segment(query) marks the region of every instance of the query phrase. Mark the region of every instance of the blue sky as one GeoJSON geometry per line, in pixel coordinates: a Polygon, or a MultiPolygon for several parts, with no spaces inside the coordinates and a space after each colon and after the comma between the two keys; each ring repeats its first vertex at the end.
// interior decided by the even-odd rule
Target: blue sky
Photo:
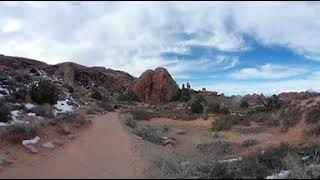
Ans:
{"type": "Polygon", "coordinates": [[[28,57],[44,61],[50,64],[71,61],[90,66],[99,66],[126,71],[137,77],[144,71],[161,66],[167,68],[179,85],[189,82],[196,89],[205,88],[230,95],[235,94],[258,93],[270,94],[288,91],[303,91],[307,90],[320,91],[320,4],[316,2],[0,2],[0,54],[28,57]]]}

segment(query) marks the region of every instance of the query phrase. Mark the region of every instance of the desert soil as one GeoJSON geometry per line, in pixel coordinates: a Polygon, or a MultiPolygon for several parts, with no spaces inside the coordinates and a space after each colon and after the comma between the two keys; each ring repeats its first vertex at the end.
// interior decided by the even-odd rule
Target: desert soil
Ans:
{"type": "Polygon", "coordinates": [[[28,156],[34,156],[31,158],[24,158],[28,160],[21,160],[0,171],[0,178],[144,178],[148,177],[143,173],[147,167],[148,162],[144,161],[139,154],[138,146],[133,138],[122,124],[117,113],[110,113],[100,116],[95,116],[92,121],[93,122],[92,126],[80,133],[72,142],[61,147],[53,150],[54,152],[33,155],[28,153],[28,156]]]}

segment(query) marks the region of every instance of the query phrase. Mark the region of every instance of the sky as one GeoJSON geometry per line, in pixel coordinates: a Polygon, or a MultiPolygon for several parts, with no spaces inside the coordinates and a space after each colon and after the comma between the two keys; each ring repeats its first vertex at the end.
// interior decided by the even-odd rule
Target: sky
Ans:
{"type": "Polygon", "coordinates": [[[161,67],[166,67],[179,85],[189,82],[194,89],[200,89],[204,88],[229,95],[243,95],[249,93],[263,93],[268,95],[291,91],[320,91],[320,3],[316,2],[88,2],[11,2],[0,2],[0,54],[24,57],[40,60],[52,64],[69,61],[88,66],[102,66],[113,69],[125,71],[136,77],[146,70],[161,67]]]}

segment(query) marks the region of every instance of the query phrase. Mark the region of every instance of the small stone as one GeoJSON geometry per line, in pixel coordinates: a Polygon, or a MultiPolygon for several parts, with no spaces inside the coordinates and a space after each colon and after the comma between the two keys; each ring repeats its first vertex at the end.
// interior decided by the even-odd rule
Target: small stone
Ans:
{"type": "Polygon", "coordinates": [[[177,129],[176,132],[176,134],[181,135],[183,135],[187,133],[187,131],[182,129],[177,129]]]}
{"type": "Polygon", "coordinates": [[[50,149],[54,149],[55,147],[55,146],[52,142],[49,142],[42,144],[42,147],[50,149]]]}
{"type": "Polygon", "coordinates": [[[168,145],[165,146],[169,148],[174,148],[172,144],[168,144],[168,145]]]}
{"type": "Polygon", "coordinates": [[[26,149],[29,153],[33,154],[37,154],[38,152],[38,151],[34,146],[30,145],[25,145],[23,146],[27,148],[26,149]]]}
{"type": "Polygon", "coordinates": [[[212,132],[212,135],[210,135],[214,138],[218,138],[219,136],[217,132],[212,132]]]}
{"type": "Polygon", "coordinates": [[[58,124],[57,120],[52,120],[48,122],[50,123],[49,124],[52,126],[56,126],[58,124]]]}
{"type": "Polygon", "coordinates": [[[75,138],[75,136],[73,135],[68,135],[68,139],[70,140],[74,140],[75,138]]]}
{"type": "Polygon", "coordinates": [[[71,131],[69,126],[65,125],[61,127],[61,132],[66,135],[67,135],[71,134],[71,131]]]}
{"type": "Polygon", "coordinates": [[[59,139],[54,139],[53,142],[53,144],[60,146],[63,146],[64,145],[64,141],[63,141],[59,139]]]}
{"type": "Polygon", "coordinates": [[[175,141],[171,139],[167,139],[163,141],[162,145],[166,146],[169,145],[175,145],[175,141]]]}

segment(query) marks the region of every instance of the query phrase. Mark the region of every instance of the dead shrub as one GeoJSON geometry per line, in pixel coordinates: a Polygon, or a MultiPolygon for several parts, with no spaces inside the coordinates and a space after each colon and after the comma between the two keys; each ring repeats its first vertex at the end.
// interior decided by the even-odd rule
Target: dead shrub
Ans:
{"type": "Polygon", "coordinates": [[[49,104],[45,104],[37,106],[35,108],[31,109],[31,112],[36,113],[37,116],[39,116],[51,119],[54,118],[53,107],[49,104]]]}
{"type": "Polygon", "coordinates": [[[217,140],[211,143],[205,144],[198,144],[196,148],[200,150],[201,152],[206,153],[213,153],[219,155],[223,155],[232,153],[232,144],[229,142],[221,140],[217,140]]]}
{"type": "Polygon", "coordinates": [[[110,112],[114,111],[114,107],[112,103],[105,101],[98,101],[97,100],[96,105],[105,111],[110,112]]]}
{"type": "Polygon", "coordinates": [[[320,105],[318,102],[318,104],[311,107],[307,110],[306,117],[306,122],[311,124],[315,124],[319,122],[320,118],[320,105]]]}
{"type": "Polygon", "coordinates": [[[242,146],[240,147],[249,148],[258,144],[259,144],[259,141],[258,141],[254,139],[250,139],[243,141],[240,145],[242,146]]]}
{"type": "Polygon", "coordinates": [[[153,118],[159,117],[159,114],[155,112],[148,111],[143,109],[132,109],[134,110],[129,110],[129,114],[130,113],[132,114],[134,119],[137,120],[149,120],[153,118]]]}
{"type": "Polygon", "coordinates": [[[280,111],[280,118],[282,121],[283,129],[281,129],[285,132],[291,127],[292,127],[299,123],[302,118],[303,112],[303,110],[298,106],[289,106],[289,107],[280,111]]]}
{"type": "Polygon", "coordinates": [[[4,123],[8,122],[11,118],[10,115],[10,111],[6,103],[2,101],[0,101],[0,122],[4,122],[4,123]]]}
{"type": "Polygon", "coordinates": [[[5,131],[2,136],[3,140],[13,144],[19,144],[24,140],[34,138],[37,134],[39,127],[39,125],[35,124],[24,124],[26,123],[20,124],[21,123],[17,124],[6,127],[5,131]]]}

